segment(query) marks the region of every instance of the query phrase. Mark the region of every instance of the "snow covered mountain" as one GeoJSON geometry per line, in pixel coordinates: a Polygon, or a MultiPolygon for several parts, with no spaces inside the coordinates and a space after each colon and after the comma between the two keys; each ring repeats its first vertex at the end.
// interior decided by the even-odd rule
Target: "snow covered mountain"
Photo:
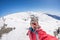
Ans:
{"type": "MultiPolygon", "coordinates": [[[[5,16],[4,17],[5,20],[6,18],[5,22],[7,25],[7,27],[15,27],[16,29],[7,34],[5,34],[3,35],[1,40],[29,40],[28,36],[26,34],[28,30],[26,29],[30,27],[30,15],[35,14],[33,15],[38,16],[39,20],[39,24],[43,30],[47,32],[49,34],[54,36],[53,31],[59,27],[60,27],[60,20],[57,20],[43,13],[37,12],[19,12],[21,13],[16,13],[5,16]]],[[[2,18],[0,18],[0,27],[2,27],[4,22],[3,23],[2,18]]]]}

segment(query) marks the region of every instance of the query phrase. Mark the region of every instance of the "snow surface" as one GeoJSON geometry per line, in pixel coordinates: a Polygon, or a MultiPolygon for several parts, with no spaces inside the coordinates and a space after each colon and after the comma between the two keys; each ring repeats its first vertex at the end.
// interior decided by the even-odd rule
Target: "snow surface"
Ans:
{"type": "MultiPolygon", "coordinates": [[[[46,31],[46,33],[51,35],[54,36],[53,31],[59,27],[60,27],[60,20],[57,20],[43,13],[37,12],[19,12],[21,13],[16,13],[5,16],[3,17],[6,19],[5,23],[8,24],[7,27],[15,27],[16,29],[7,34],[4,34],[2,37],[2,39],[0,39],[1,40],[29,40],[29,38],[26,34],[28,30],[26,29],[30,27],[30,15],[35,14],[33,15],[38,16],[39,20],[39,24],[44,31],[46,31]],[[26,22],[25,20],[26,18],[26,22]]],[[[2,26],[4,22],[3,23],[2,18],[0,18],[0,28],[2,26]]]]}

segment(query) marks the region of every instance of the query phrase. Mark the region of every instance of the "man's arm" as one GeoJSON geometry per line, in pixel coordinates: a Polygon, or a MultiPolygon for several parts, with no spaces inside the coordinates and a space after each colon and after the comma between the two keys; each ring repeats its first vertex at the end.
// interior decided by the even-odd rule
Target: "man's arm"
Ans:
{"type": "Polygon", "coordinates": [[[41,39],[42,40],[59,40],[57,38],[53,36],[48,34],[44,31],[41,29],[37,30],[37,31],[41,39]]]}

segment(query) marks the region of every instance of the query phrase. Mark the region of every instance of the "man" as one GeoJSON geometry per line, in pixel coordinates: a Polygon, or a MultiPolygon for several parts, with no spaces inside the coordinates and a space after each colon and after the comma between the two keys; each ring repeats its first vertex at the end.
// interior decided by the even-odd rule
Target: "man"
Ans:
{"type": "Polygon", "coordinates": [[[42,27],[40,26],[39,26],[37,17],[34,18],[33,16],[31,19],[30,25],[32,26],[30,27],[29,28],[28,33],[27,33],[29,36],[30,40],[59,40],[57,38],[52,36],[48,34],[40,28],[42,27]]]}

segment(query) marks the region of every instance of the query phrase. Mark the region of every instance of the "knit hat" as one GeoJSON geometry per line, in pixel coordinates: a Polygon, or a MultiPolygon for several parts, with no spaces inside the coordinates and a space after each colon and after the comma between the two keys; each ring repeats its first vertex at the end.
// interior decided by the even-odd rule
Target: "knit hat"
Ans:
{"type": "Polygon", "coordinates": [[[31,23],[38,22],[38,17],[34,16],[36,15],[31,15],[31,22],[30,20],[31,23]]]}

